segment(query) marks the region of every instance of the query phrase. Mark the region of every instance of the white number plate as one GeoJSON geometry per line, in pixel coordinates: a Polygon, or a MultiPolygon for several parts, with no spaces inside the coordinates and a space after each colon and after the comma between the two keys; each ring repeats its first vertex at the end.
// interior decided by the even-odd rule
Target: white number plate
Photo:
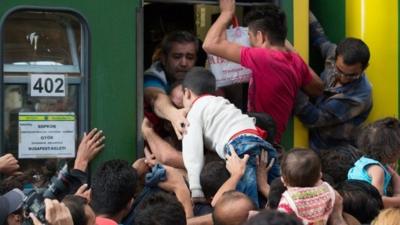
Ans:
{"type": "Polygon", "coordinates": [[[58,97],[62,97],[66,96],[66,88],[65,75],[55,74],[31,74],[30,79],[30,95],[33,96],[37,96],[58,97]]]}

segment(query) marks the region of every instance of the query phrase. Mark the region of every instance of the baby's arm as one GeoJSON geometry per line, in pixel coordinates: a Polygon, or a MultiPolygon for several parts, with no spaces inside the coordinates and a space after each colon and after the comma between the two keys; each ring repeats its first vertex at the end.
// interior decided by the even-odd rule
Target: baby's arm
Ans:
{"type": "Polygon", "coordinates": [[[388,197],[383,195],[384,183],[384,169],[377,165],[373,165],[368,168],[368,175],[371,177],[373,186],[376,187],[382,196],[382,200],[384,205],[384,208],[396,207],[400,207],[400,197],[399,190],[395,189],[399,187],[400,179],[396,172],[394,176],[392,172],[392,177],[395,191],[393,197],[388,197]]]}
{"type": "Polygon", "coordinates": [[[378,165],[373,165],[369,167],[368,167],[367,171],[372,180],[371,184],[378,190],[381,195],[385,194],[384,193],[384,172],[383,168],[378,165]]]}
{"type": "Polygon", "coordinates": [[[400,177],[395,170],[393,170],[389,165],[388,170],[392,176],[393,189],[394,193],[393,192],[393,197],[389,197],[383,196],[382,199],[384,204],[384,208],[396,207],[400,207],[400,177]]]}

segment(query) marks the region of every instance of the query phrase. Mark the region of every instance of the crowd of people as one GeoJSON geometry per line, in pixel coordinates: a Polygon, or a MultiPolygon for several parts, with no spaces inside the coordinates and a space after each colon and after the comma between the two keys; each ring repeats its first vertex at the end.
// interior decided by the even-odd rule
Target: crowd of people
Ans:
{"type": "Polygon", "coordinates": [[[235,0],[220,0],[220,15],[210,28],[201,47],[208,53],[238,63],[252,71],[249,83],[247,111],[243,112],[217,91],[215,75],[206,68],[195,66],[200,45],[197,38],[187,31],[175,31],[165,37],[151,67],[144,74],[144,88],[145,116],[140,130],[145,141],[144,156],[131,163],[121,159],[114,159],[103,162],[88,176],[88,165],[104,147],[105,137],[101,130],[94,129],[82,137],[72,169],[44,182],[37,183],[19,169],[19,162],[11,153],[0,157],[0,172],[5,176],[0,185],[0,225],[20,225],[24,223],[59,225],[183,225],[188,224],[243,225],[290,225],[311,224],[347,225],[362,224],[387,225],[397,224],[400,213],[400,177],[397,171],[397,162],[400,158],[400,120],[388,117],[363,125],[372,107],[371,86],[365,73],[370,57],[368,46],[360,39],[346,38],[337,45],[330,42],[315,16],[310,12],[311,45],[319,49],[325,62],[324,71],[319,76],[307,65],[287,40],[286,16],[280,8],[272,4],[250,11],[245,17],[251,47],[245,47],[227,40],[225,31],[235,14],[235,0]],[[310,149],[296,148],[284,151],[279,143],[290,117],[295,113],[310,130],[310,149]]]}

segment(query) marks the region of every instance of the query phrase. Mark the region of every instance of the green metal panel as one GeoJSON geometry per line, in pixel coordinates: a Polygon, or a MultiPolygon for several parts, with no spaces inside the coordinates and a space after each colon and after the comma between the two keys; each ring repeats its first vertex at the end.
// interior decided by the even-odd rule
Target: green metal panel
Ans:
{"type": "MultiPolygon", "coordinates": [[[[345,37],[345,0],[310,0],[310,9],[318,19],[325,31],[327,36],[332,42],[337,43],[345,37]]],[[[317,51],[310,46],[310,59],[309,61],[312,68],[318,73],[322,72],[323,66],[323,61],[318,51],[317,51]]]]}
{"type": "Polygon", "coordinates": [[[139,5],[139,1],[126,0],[119,0],[118,4],[113,1],[98,0],[94,1],[86,0],[3,0],[0,5],[0,15],[3,19],[5,13],[15,7],[28,6],[51,8],[57,7],[76,11],[86,19],[90,33],[89,44],[90,48],[89,52],[90,58],[90,76],[89,80],[90,92],[90,107],[89,123],[91,128],[96,127],[103,130],[106,136],[106,147],[96,160],[96,164],[104,160],[114,158],[120,158],[128,160],[133,160],[135,156],[136,148],[136,68],[136,9],[139,5]]]}
{"type": "MultiPolygon", "coordinates": [[[[280,1],[280,3],[281,8],[285,11],[287,17],[287,21],[288,33],[287,38],[292,44],[294,39],[293,32],[294,28],[293,21],[293,0],[284,0],[280,1]]],[[[293,117],[288,123],[286,129],[286,130],[282,137],[281,143],[284,147],[287,150],[292,148],[294,144],[294,126],[293,117]]]]}

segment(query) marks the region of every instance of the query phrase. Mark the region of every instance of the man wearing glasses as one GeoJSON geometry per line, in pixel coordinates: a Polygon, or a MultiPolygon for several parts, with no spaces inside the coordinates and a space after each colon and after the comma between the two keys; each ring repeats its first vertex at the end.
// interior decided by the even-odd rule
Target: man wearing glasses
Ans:
{"type": "Polygon", "coordinates": [[[364,72],[367,67],[370,56],[368,47],[362,40],[354,38],[347,38],[343,40],[337,45],[330,42],[327,38],[320,24],[310,11],[310,37],[313,45],[319,48],[322,56],[325,60],[325,66],[324,70],[321,74],[321,78],[324,82],[325,88],[323,95],[316,98],[313,103],[302,91],[298,93],[295,113],[299,118],[310,130],[310,147],[317,151],[333,148],[340,145],[354,145],[356,128],[365,121],[372,108],[372,99],[371,86],[364,72]]]}

